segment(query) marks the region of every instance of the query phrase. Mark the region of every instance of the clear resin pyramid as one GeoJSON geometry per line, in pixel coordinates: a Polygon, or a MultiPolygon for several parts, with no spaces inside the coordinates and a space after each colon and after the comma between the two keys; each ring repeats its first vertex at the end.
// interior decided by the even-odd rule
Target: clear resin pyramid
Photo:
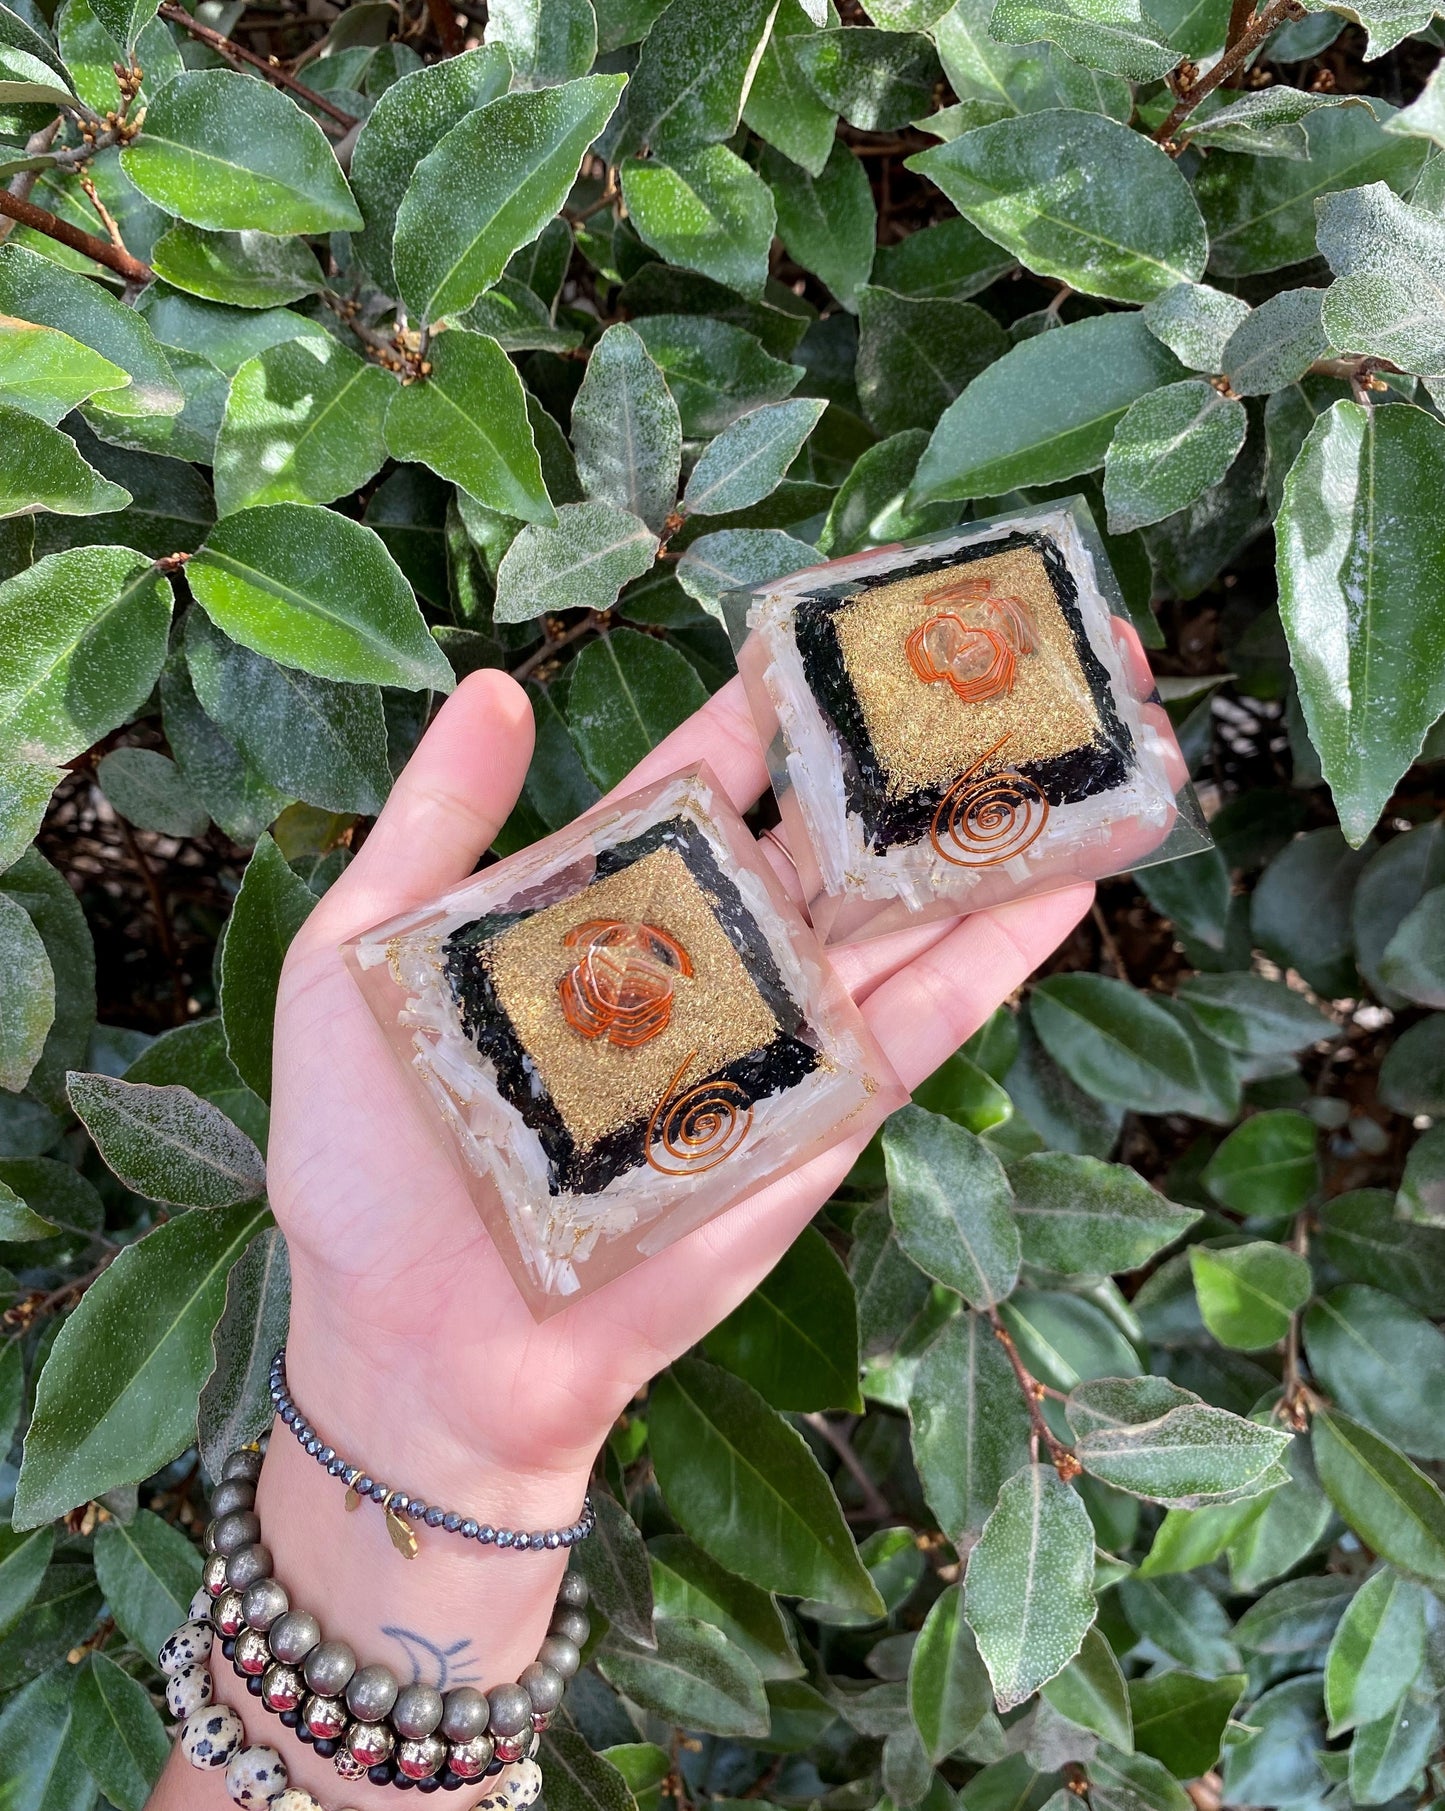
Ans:
{"type": "Polygon", "coordinates": [[[851,940],[1200,851],[1209,841],[1178,745],[1085,502],[1076,497],[969,524],[925,540],[869,551],[726,597],[728,624],[814,927],[827,944],[851,940]]]}
{"type": "Polygon", "coordinates": [[[345,947],[347,961],[399,1057],[420,1082],[486,1225],[538,1319],[626,1270],[790,1169],[845,1138],[866,1138],[905,1095],[809,930],[711,773],[701,766],[634,794],[472,877],[439,900],[371,929],[345,947]]]}

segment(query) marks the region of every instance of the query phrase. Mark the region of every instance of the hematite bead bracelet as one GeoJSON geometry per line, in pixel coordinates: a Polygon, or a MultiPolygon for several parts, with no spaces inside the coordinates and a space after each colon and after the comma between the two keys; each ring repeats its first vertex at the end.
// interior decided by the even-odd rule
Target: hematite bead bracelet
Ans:
{"type": "Polygon", "coordinates": [[[290,1429],[303,1449],[331,1475],[347,1483],[346,1507],[353,1510],[365,1499],[382,1506],[393,1543],[407,1558],[416,1556],[417,1539],[402,1517],[506,1551],[558,1550],[572,1547],[592,1533],[596,1519],[590,1496],[585,1497],[582,1512],[577,1521],[565,1528],[526,1532],[495,1527],[454,1511],[449,1511],[381,1483],[327,1444],[300,1412],[289,1393],[285,1369],[285,1344],[274,1355],[270,1372],[270,1394],[280,1420],[290,1429]]]}
{"type": "MultiPolygon", "coordinates": [[[[466,1685],[444,1693],[418,1682],[403,1686],[385,1665],[359,1666],[353,1649],[344,1641],[324,1639],[315,1616],[292,1608],[287,1590],[275,1579],[253,1500],[262,1455],[248,1450],[230,1455],[212,1499],[214,1518],[206,1528],[203,1584],[191,1606],[192,1618],[162,1648],[158,1663],[173,1678],[167,1694],[176,1715],[192,1717],[210,1704],[209,1674],[199,1697],[182,1678],[210,1649],[213,1629],[221,1638],[221,1652],[264,1705],[346,1777],[426,1791],[458,1789],[490,1775],[502,1775],[479,1811],[526,1811],[541,1792],[541,1776],[532,1759],[589,1634],[586,1584],[576,1573],[564,1573],[547,1637],[516,1683],[494,1686],[486,1695],[466,1685]]],[[[229,1756],[241,1740],[237,1718],[229,1756]]]]}

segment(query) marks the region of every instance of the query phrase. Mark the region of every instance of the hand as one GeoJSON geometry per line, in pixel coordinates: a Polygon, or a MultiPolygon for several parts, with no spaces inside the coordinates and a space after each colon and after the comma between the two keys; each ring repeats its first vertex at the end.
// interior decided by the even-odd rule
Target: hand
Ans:
{"type": "MultiPolygon", "coordinates": [[[[529,762],[533,734],[526,694],[505,675],[490,670],[470,676],[440,711],[359,854],[309,919],[288,956],[278,1010],[269,1189],[293,1262],[292,1373],[302,1405],[338,1448],[349,1438],[367,1463],[410,1468],[408,1489],[439,1494],[447,1483],[427,1470],[583,1477],[613,1421],[648,1378],[700,1338],[754,1288],[846,1174],[859,1149],[856,1141],[812,1162],[549,1321],[535,1324],[485,1233],[433,1120],[403,1074],[337,953],[342,940],[465,879],[513,806],[529,762]]],[[[1092,889],[1080,887],[836,951],[835,965],[907,1088],[922,1082],[1026,977],[1087,910],[1092,889]]],[[[620,790],[628,790],[705,759],[740,809],[752,805],[767,783],[763,758],[736,680],[650,754],[620,790]]]]}

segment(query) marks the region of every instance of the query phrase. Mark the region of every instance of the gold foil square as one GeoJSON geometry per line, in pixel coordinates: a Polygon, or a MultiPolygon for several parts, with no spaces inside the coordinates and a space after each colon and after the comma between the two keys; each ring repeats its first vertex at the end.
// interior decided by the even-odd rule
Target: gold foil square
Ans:
{"type": "Polygon", "coordinates": [[[688,1055],[696,1051],[683,1087],[772,1042],[780,1027],[716,916],[713,904],[678,851],[664,847],[517,924],[477,953],[490,969],[499,999],[571,1136],[584,1149],[621,1127],[652,1114],[688,1055]],[[595,918],[648,923],[666,932],[687,951],[694,973],[674,980],[671,1017],[666,1029],[635,1048],[622,1048],[603,1038],[589,1039],[566,1023],[557,984],[578,959],[578,950],[563,942],[568,931],[595,918]]]}
{"type": "Polygon", "coordinates": [[[1019,767],[1071,751],[1092,741],[1101,727],[1098,712],[1078,658],[1073,633],[1061,608],[1041,554],[1026,547],[961,562],[954,567],[870,587],[836,613],[834,620],[847,673],[857,695],[869,736],[893,797],[952,784],[1007,734],[1008,740],[982,772],[1019,767]],[[1038,651],[1019,660],[1014,685],[1007,695],[981,702],[961,701],[948,685],[923,683],[910,665],[906,650],[907,635],[924,619],[923,599],[955,577],[988,578],[998,594],[1018,596],[1025,604],[1038,637],[1038,651]]]}

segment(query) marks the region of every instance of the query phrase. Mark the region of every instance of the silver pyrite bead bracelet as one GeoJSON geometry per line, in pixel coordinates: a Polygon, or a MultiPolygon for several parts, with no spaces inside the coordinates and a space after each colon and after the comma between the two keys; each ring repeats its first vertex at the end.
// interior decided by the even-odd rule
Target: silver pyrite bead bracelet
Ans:
{"type": "Polygon", "coordinates": [[[367,1499],[383,1507],[392,1544],[407,1558],[415,1557],[418,1541],[404,1518],[502,1550],[519,1552],[570,1548],[592,1533],[596,1519],[590,1497],[584,1497],[582,1512],[571,1526],[529,1532],[493,1527],[474,1518],[430,1504],[419,1497],[387,1487],[327,1444],[301,1413],[288,1391],[284,1343],[272,1358],[269,1382],[271,1398],[280,1422],[289,1428],[304,1451],[329,1473],[347,1484],[346,1508],[353,1510],[367,1499]]]}
{"type": "MultiPolygon", "coordinates": [[[[464,1685],[444,1694],[419,1682],[404,1686],[385,1665],[360,1666],[348,1643],[323,1639],[315,1617],[291,1607],[288,1594],[275,1578],[253,1503],[262,1454],[245,1449],[226,1460],[212,1502],[202,1586],[191,1605],[191,1619],[169,1638],[158,1655],[171,1712],[185,1720],[179,1738],[194,1766],[228,1768],[241,1749],[243,1728],[233,1712],[211,1705],[212,1684],[204,1664],[215,1638],[250,1692],[323,1758],[331,1758],[342,1777],[429,1791],[474,1785],[486,1775],[501,1775],[492,1794],[480,1803],[489,1811],[526,1811],[541,1792],[541,1776],[532,1757],[569,1678],[577,1671],[588,1630],[586,1583],[575,1573],[564,1574],[547,1638],[515,1684],[500,1684],[485,1694],[464,1685]]],[[[284,1790],[284,1767],[272,1794],[264,1793],[248,1773],[241,1782],[250,1796],[231,1795],[241,1804],[260,1804],[284,1790]]],[[[267,1766],[274,1750],[262,1749],[267,1766]]]]}

